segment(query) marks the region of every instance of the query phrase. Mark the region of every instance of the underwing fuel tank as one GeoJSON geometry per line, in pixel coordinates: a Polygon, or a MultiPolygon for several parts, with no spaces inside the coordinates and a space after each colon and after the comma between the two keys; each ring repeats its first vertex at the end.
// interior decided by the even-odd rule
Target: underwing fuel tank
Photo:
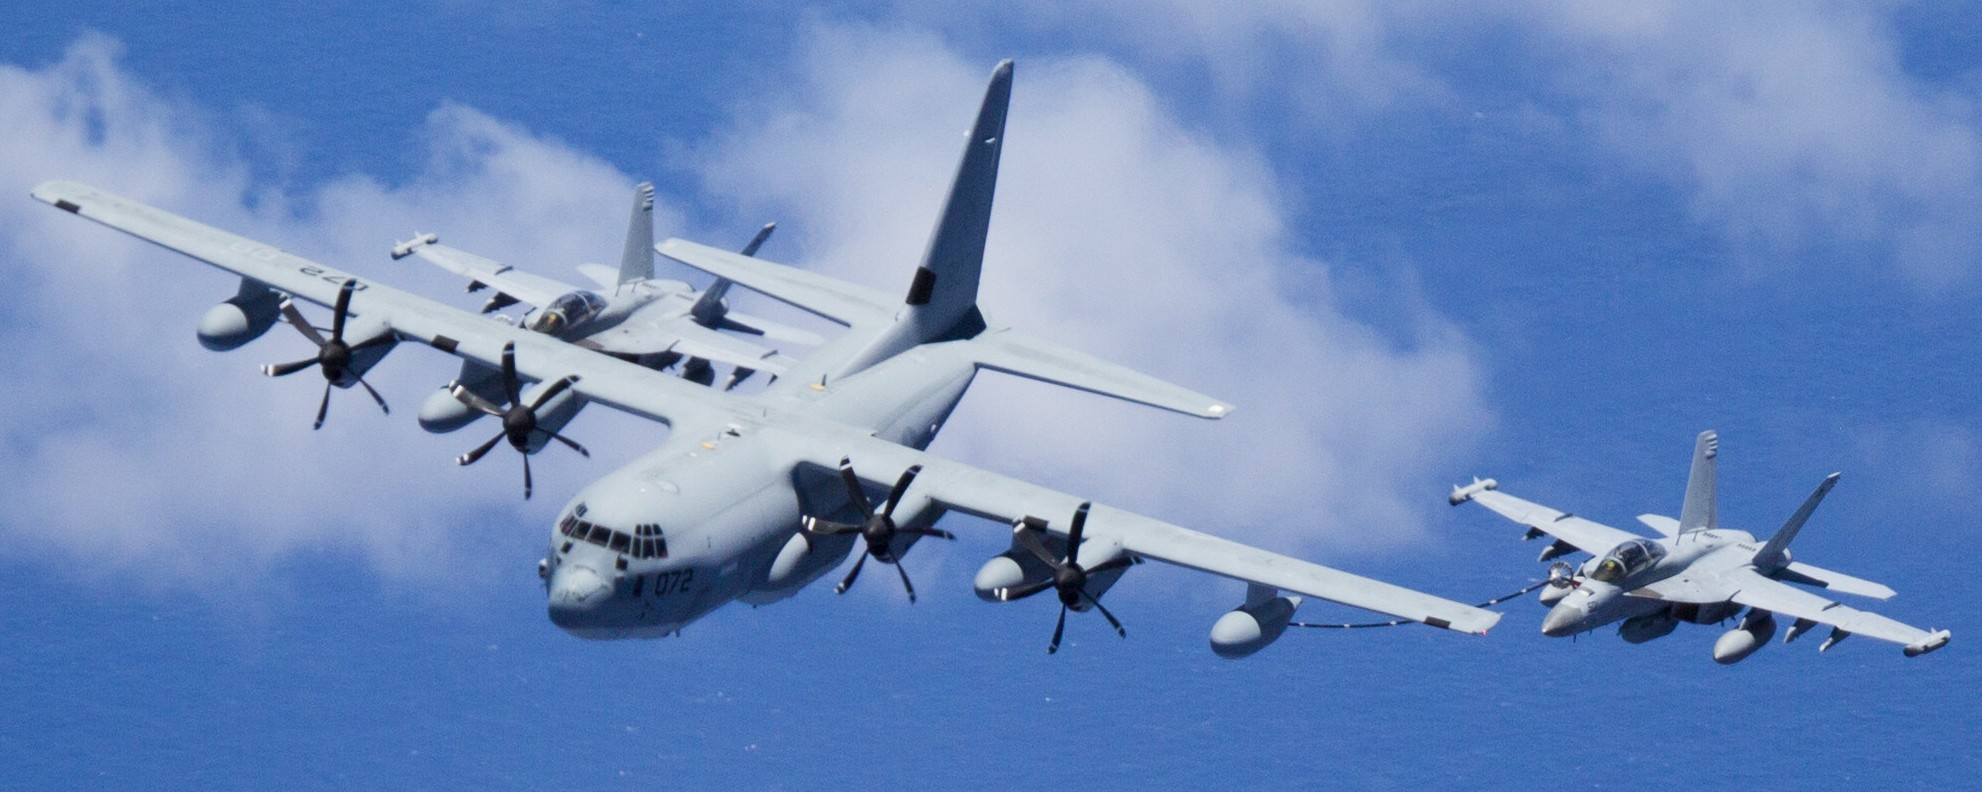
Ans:
{"type": "Polygon", "coordinates": [[[1228,659],[1240,659],[1251,655],[1271,644],[1283,634],[1300,602],[1300,597],[1270,596],[1255,603],[1243,605],[1223,615],[1212,627],[1209,638],[1212,650],[1221,657],[1228,659]]]}
{"type": "Polygon", "coordinates": [[[238,348],[264,335],[280,318],[280,296],[259,283],[244,279],[237,295],[209,309],[201,319],[196,334],[200,344],[209,350],[226,351],[238,348]]]}
{"type": "Polygon", "coordinates": [[[1769,641],[1775,635],[1776,625],[1772,613],[1751,611],[1742,620],[1739,626],[1723,634],[1715,643],[1713,655],[1716,662],[1726,665],[1738,662],[1748,657],[1769,641]]]}

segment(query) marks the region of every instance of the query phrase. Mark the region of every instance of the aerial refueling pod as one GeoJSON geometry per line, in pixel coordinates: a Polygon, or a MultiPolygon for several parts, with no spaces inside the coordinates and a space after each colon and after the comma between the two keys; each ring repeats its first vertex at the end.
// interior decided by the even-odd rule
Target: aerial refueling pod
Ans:
{"type": "Polygon", "coordinates": [[[1723,634],[1715,643],[1713,653],[1715,661],[1724,665],[1736,663],[1748,657],[1774,637],[1776,624],[1772,613],[1751,608],[1737,627],[1723,634]]]}
{"type": "Polygon", "coordinates": [[[1301,604],[1301,597],[1279,597],[1277,588],[1249,584],[1246,603],[1223,615],[1212,627],[1209,638],[1212,651],[1225,659],[1240,659],[1251,655],[1271,644],[1284,633],[1296,608],[1301,604]]]}
{"type": "Polygon", "coordinates": [[[197,330],[197,337],[202,346],[214,351],[226,351],[238,348],[266,333],[280,318],[281,296],[259,281],[243,277],[236,295],[210,309],[203,315],[197,330]]]}

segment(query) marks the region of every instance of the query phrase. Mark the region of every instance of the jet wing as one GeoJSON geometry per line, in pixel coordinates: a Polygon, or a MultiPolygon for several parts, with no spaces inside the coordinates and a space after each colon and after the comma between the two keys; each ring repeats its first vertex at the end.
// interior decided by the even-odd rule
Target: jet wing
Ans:
{"type": "Polygon", "coordinates": [[[437,243],[426,243],[412,248],[413,254],[443,269],[490,287],[523,303],[536,307],[542,307],[579,288],[556,280],[522,271],[487,258],[437,243]]]}
{"type": "MultiPolygon", "coordinates": [[[[1500,614],[1228,540],[1095,503],[1085,526],[1082,559],[1102,559],[1119,551],[1143,559],[1155,560],[1296,594],[1318,598],[1457,631],[1482,634],[1499,620],[1500,614]]],[[[851,458],[856,471],[885,471],[886,481],[876,480],[877,485],[892,484],[895,476],[913,464],[923,467],[907,497],[927,499],[942,507],[1010,525],[1027,516],[1048,520],[1048,531],[1063,535],[1082,498],[860,434],[842,431],[840,435],[810,446],[804,461],[827,468],[836,467],[842,457],[851,458]]]]}
{"type": "Polygon", "coordinates": [[[1797,619],[1804,619],[1832,626],[1848,633],[1865,635],[1925,651],[1932,642],[1945,640],[1945,633],[1931,633],[1874,613],[1858,610],[1762,575],[1751,567],[1740,567],[1699,575],[1681,574],[1626,593],[1631,596],[1683,603],[1701,604],[1731,602],[1797,619]]]}
{"type": "Polygon", "coordinates": [[[349,312],[381,326],[401,340],[417,341],[447,353],[499,367],[504,345],[515,344],[519,375],[540,382],[578,375],[574,390],[591,400],[665,423],[688,415],[724,412],[719,395],[709,389],[556,339],[381,285],[277,249],[120,196],[77,183],[57,181],[40,185],[31,192],[38,200],[313,303],[331,305],[345,282],[356,282],[349,312]]]}
{"type": "Polygon", "coordinates": [[[1622,542],[1639,537],[1634,534],[1607,526],[1506,494],[1492,488],[1462,488],[1468,498],[1517,523],[1525,525],[1534,531],[1552,536],[1592,555],[1601,555],[1622,542]]]}
{"type": "Polygon", "coordinates": [[[712,274],[842,325],[850,326],[891,320],[903,306],[902,298],[816,273],[674,238],[655,246],[656,252],[693,268],[712,274]]]}
{"type": "Polygon", "coordinates": [[[614,354],[629,355],[645,355],[672,351],[687,357],[696,357],[740,367],[782,375],[792,360],[764,347],[702,327],[685,315],[673,319],[643,322],[628,322],[612,329],[586,337],[578,344],[614,354]]]}

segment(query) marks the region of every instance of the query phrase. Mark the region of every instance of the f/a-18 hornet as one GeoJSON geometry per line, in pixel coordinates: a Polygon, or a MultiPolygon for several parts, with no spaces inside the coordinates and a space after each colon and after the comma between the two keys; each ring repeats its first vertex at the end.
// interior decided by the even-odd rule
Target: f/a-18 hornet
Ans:
{"type": "Polygon", "coordinates": [[[1251,654],[1279,637],[1303,597],[1315,597],[1466,633],[1484,633],[1498,614],[1140,516],[924,452],[980,369],[1000,371],[1204,418],[1224,417],[1229,404],[989,322],[976,303],[1010,92],[1011,62],[995,68],[931,240],[904,299],[814,273],[672,238],[656,247],[665,256],[834,321],[846,328],[758,393],[728,392],[697,384],[548,335],[436,303],[95,188],[68,182],[43,183],[32,195],[62,209],[239,274],[241,297],[228,302],[239,342],[260,334],[276,321],[280,295],[333,307],[335,332],[319,357],[328,381],[349,386],[355,349],[374,363],[398,342],[413,341],[502,371],[506,407],[461,390],[465,401],[502,413],[504,437],[520,450],[542,437],[535,410],[562,391],[668,425],[663,444],[583,488],[560,512],[541,563],[551,621],[575,636],[601,639],[664,636],[733,600],[763,605],[791,596],[860,549],[860,558],[839,585],[844,592],[869,560],[894,567],[914,597],[899,562],[920,538],[954,538],[934,524],[943,513],[958,512],[1009,525],[1010,547],[981,566],[974,587],[988,601],[1011,601],[1052,590],[1062,606],[1049,651],[1059,644],[1068,611],[1100,611],[1119,635],[1126,633],[1100,600],[1130,567],[1152,559],[1248,583],[1246,598],[1212,627],[1212,648],[1229,658],[1251,654]],[[532,399],[520,398],[525,380],[547,383],[532,399]]]}
{"type": "Polygon", "coordinates": [[[1821,623],[1833,629],[1818,649],[1826,651],[1851,634],[1861,634],[1902,645],[1910,658],[1946,646],[1951,632],[1922,630],[1880,615],[1855,609],[1789,583],[1884,600],[1896,593],[1887,586],[1791,559],[1789,545],[1840,476],[1830,474],[1768,542],[1760,542],[1747,532],[1722,528],[1717,521],[1716,487],[1717,434],[1711,430],[1699,434],[1679,519],[1648,514],[1637,519],[1660,534],[1657,538],[1636,535],[1502,493],[1493,478],[1454,488],[1448,500],[1455,506],[1470,500],[1529,528],[1524,538],[1554,537],[1538,558],[1543,561],[1580,551],[1593,556],[1573,569],[1565,561],[1554,564],[1540,600],[1551,607],[1541,631],[1551,637],[1572,636],[1620,621],[1619,635],[1629,643],[1642,643],[1670,634],[1681,620],[1705,625],[1726,621],[1747,608],[1735,627],[1716,640],[1712,656],[1727,665],[1749,657],[1776,634],[1776,613],[1794,619],[1784,635],[1785,644],[1821,623]]]}

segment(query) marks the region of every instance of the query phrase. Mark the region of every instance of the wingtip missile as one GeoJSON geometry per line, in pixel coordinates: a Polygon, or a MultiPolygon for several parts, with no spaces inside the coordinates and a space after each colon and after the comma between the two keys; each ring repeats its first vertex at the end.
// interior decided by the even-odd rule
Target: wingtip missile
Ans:
{"type": "Polygon", "coordinates": [[[1481,492],[1497,489],[1497,480],[1490,478],[1482,480],[1476,476],[1471,484],[1463,486],[1455,485],[1448,498],[1449,504],[1456,506],[1468,501],[1481,492]]]}
{"type": "Polygon", "coordinates": [[[415,250],[426,245],[438,243],[437,233],[421,233],[406,241],[398,243],[390,250],[392,260],[399,260],[411,255],[415,250]]]}
{"type": "Polygon", "coordinates": [[[1952,639],[1950,630],[1943,629],[1932,633],[1925,639],[1917,643],[1904,646],[1903,653],[1909,658],[1919,656],[1936,650],[1946,645],[1952,639]]]}

